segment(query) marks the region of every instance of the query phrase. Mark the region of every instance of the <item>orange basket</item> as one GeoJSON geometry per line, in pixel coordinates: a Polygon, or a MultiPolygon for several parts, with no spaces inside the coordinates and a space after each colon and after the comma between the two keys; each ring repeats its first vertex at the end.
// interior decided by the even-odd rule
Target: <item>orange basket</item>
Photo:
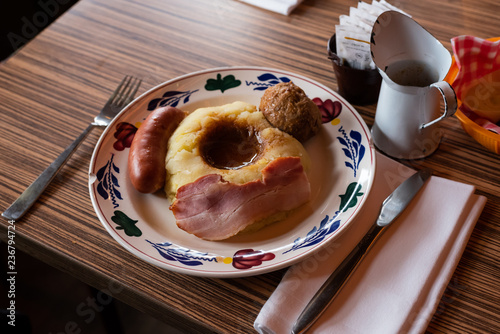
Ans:
{"type": "MultiPolygon", "coordinates": [[[[473,138],[479,143],[491,151],[497,153],[495,154],[500,154],[500,135],[492,132],[482,127],[473,121],[469,118],[459,109],[454,113],[461,123],[464,130],[473,138]]],[[[452,84],[458,74],[459,70],[453,56],[452,64],[448,73],[444,80],[451,84],[452,84]]],[[[500,40],[500,37],[496,37],[488,39],[490,41],[495,41],[500,40]]],[[[458,98],[458,107],[460,107],[462,103],[458,98]]]]}

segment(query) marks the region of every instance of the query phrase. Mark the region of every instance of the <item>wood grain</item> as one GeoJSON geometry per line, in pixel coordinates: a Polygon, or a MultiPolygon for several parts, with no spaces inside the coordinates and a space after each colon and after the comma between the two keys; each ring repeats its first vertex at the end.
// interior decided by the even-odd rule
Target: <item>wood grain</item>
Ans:
{"type": "MultiPolygon", "coordinates": [[[[302,74],[336,90],[336,82],[330,61],[326,58],[326,44],[340,15],[348,12],[349,6],[356,6],[357,1],[339,0],[306,0],[288,17],[232,0],[134,0],[81,0],[76,5],[0,66],[0,107],[2,118],[0,124],[0,208],[2,212],[37,177],[93,118],[125,74],[143,77],[141,93],[166,80],[195,71],[214,67],[244,65],[273,67],[302,74]]],[[[88,168],[93,149],[102,130],[94,130],[36,204],[16,225],[16,248],[101,289],[109,290],[116,298],[188,332],[251,333],[254,319],[279,282],[285,270],[249,278],[231,279],[196,278],[163,270],[146,263],[125,251],[106,232],[95,215],[88,194],[88,168]]],[[[500,333],[500,179],[499,156],[486,150],[464,132],[456,118],[445,121],[445,136],[437,153],[425,159],[406,163],[417,168],[429,165],[440,176],[475,185],[478,193],[488,197],[488,202],[428,329],[432,333],[500,333]]],[[[400,0],[391,2],[407,12],[434,35],[451,51],[450,38],[468,33],[483,38],[500,36],[500,25],[497,18],[500,6],[497,0],[473,1],[400,0]]],[[[373,122],[374,110],[373,106],[355,106],[370,127],[373,122]]],[[[6,240],[7,221],[3,219],[0,226],[2,240],[6,240]]]]}

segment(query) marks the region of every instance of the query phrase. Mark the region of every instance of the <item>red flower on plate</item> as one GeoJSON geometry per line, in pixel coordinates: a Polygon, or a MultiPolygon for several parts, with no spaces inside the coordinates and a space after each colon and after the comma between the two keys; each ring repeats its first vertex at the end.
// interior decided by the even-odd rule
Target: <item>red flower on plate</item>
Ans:
{"type": "Polygon", "coordinates": [[[113,148],[118,151],[122,151],[126,148],[129,148],[131,144],[137,130],[137,127],[129,123],[125,122],[121,122],[116,126],[116,130],[113,136],[117,139],[113,145],[113,148]]]}
{"type": "Polygon", "coordinates": [[[263,261],[267,261],[271,260],[275,258],[275,254],[269,252],[265,253],[262,251],[255,251],[252,249],[242,249],[244,250],[239,250],[234,254],[232,264],[234,268],[239,269],[249,269],[255,266],[261,265],[263,261]]]}
{"type": "Polygon", "coordinates": [[[318,107],[322,115],[322,123],[326,123],[330,122],[339,116],[342,110],[342,104],[338,101],[333,101],[329,99],[322,101],[321,99],[316,97],[312,100],[318,107]]]}

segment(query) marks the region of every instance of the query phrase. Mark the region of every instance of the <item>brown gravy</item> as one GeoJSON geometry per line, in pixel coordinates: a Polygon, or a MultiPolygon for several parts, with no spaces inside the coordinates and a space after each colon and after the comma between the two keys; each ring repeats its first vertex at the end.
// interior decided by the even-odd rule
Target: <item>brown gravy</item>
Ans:
{"type": "Polygon", "coordinates": [[[242,126],[228,122],[220,122],[208,129],[200,140],[200,153],[205,162],[214,167],[220,169],[239,169],[256,161],[260,155],[261,151],[261,146],[255,129],[242,126]]]}

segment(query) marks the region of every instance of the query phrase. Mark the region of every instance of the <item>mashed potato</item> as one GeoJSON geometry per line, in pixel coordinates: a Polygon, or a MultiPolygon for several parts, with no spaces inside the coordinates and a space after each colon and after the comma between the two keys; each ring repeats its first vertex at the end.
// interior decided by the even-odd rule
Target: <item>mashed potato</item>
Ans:
{"type": "Polygon", "coordinates": [[[261,171],[268,163],[277,158],[291,156],[300,157],[306,173],[309,169],[310,159],[302,144],[290,135],[272,126],[255,106],[244,102],[236,102],[222,106],[197,109],[185,118],[170,138],[166,161],[167,178],[165,188],[167,196],[173,200],[179,187],[192,182],[202,176],[210,174],[221,174],[225,181],[241,184],[261,178],[261,171]]]}

